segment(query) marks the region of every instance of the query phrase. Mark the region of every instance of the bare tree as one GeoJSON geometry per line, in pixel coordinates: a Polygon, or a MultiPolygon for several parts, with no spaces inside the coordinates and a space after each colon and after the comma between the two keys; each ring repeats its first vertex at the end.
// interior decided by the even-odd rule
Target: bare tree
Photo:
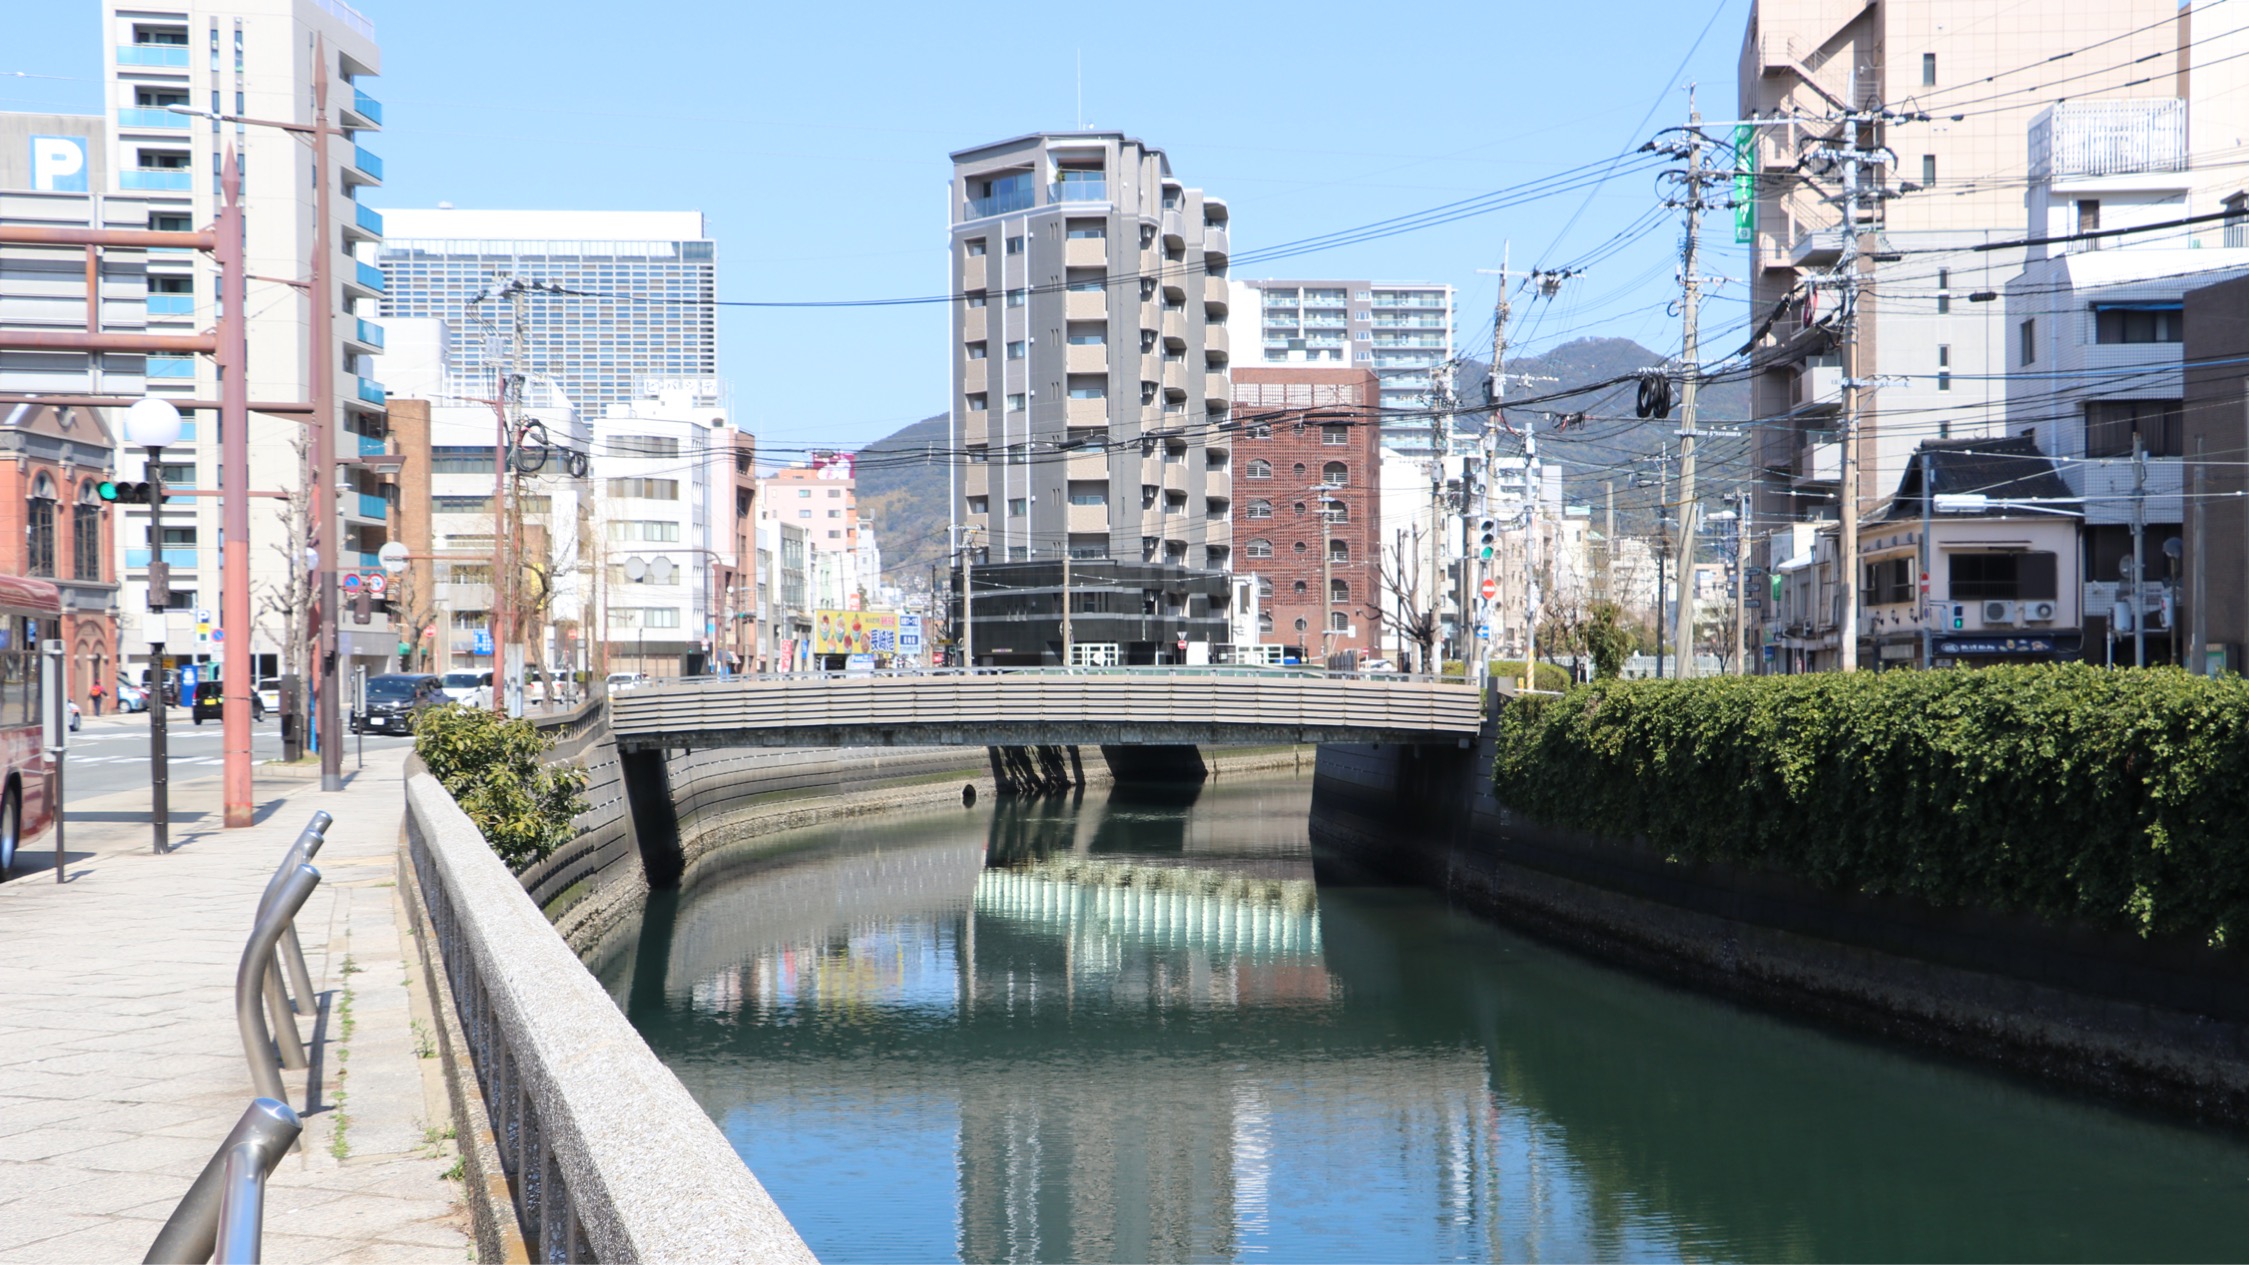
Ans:
{"type": "Polygon", "coordinates": [[[1421,569],[1418,564],[1423,531],[1417,528],[1400,530],[1387,556],[1378,558],[1379,579],[1396,608],[1395,626],[1403,637],[1419,646],[1419,664],[1404,665],[1408,670],[1435,673],[1441,665],[1436,663],[1435,647],[1439,629],[1439,613],[1433,601],[1426,606],[1420,593],[1421,569]]]}
{"type": "MultiPolygon", "coordinates": [[[[402,658],[400,671],[429,671],[432,665],[432,644],[427,634],[435,627],[438,618],[434,592],[424,592],[415,567],[407,567],[392,580],[389,592],[399,642],[411,647],[402,658]]],[[[428,587],[434,591],[434,582],[428,587]]]]}
{"type": "MultiPolygon", "coordinates": [[[[305,696],[304,683],[308,681],[312,647],[311,626],[315,575],[308,556],[312,548],[311,479],[298,478],[281,505],[282,539],[271,546],[283,557],[282,580],[260,584],[255,596],[258,628],[281,647],[281,671],[300,681],[300,704],[305,696]]],[[[301,434],[293,440],[301,470],[309,465],[309,439],[301,434]]]]}

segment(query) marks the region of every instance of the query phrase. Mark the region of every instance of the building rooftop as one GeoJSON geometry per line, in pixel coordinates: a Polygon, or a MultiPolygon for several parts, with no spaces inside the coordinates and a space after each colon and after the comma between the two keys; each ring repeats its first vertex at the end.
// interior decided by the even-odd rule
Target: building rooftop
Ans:
{"type": "Polygon", "coordinates": [[[667,241],[704,239],[709,236],[704,215],[698,211],[585,211],[422,209],[381,209],[387,242],[405,239],[494,240],[650,240],[667,241]]]}
{"type": "Polygon", "coordinates": [[[1887,521],[1918,519],[1923,515],[1922,454],[1926,454],[1935,497],[1979,495],[1989,498],[1987,508],[1967,514],[1947,510],[1947,517],[2007,517],[2024,511],[2023,501],[2038,507],[2030,512],[2077,514],[2080,509],[2052,459],[2038,449],[2031,437],[2013,437],[1924,442],[1906,467],[1897,492],[1883,517],[1887,521]]]}

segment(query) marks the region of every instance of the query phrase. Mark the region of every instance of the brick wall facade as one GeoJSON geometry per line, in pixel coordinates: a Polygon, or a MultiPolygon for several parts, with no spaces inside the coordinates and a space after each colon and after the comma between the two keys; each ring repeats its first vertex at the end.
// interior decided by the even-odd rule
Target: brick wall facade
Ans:
{"type": "Polygon", "coordinates": [[[1378,653],[1382,606],[1379,566],[1379,380],[1371,370],[1298,367],[1239,367],[1234,370],[1233,497],[1236,572],[1259,577],[1260,642],[1285,647],[1309,661],[1351,650],[1367,657],[1378,653]],[[1335,521],[1323,524],[1320,511],[1323,494],[1341,504],[1335,521]],[[1339,613],[1345,628],[1323,640],[1322,632],[1339,613]],[[1337,589],[1323,602],[1321,590],[1332,582],[1337,589]],[[1336,560],[1322,562],[1331,548],[1336,560]]]}

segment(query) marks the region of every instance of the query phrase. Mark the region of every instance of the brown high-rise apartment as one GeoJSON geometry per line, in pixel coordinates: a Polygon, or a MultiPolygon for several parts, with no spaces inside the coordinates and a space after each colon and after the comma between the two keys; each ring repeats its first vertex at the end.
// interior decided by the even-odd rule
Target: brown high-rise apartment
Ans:
{"type": "Polygon", "coordinates": [[[1371,368],[1244,367],[1234,371],[1237,460],[1232,493],[1241,519],[1238,571],[1255,577],[1260,641],[1312,663],[1346,652],[1373,655],[1381,644],[1380,539],[1380,380],[1371,368]]]}

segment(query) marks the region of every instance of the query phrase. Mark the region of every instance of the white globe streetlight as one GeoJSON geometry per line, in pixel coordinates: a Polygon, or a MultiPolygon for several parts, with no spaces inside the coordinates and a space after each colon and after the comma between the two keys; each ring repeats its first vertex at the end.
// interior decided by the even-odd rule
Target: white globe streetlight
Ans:
{"type": "Polygon", "coordinates": [[[154,697],[151,707],[152,826],[157,853],[168,852],[168,760],[166,722],[168,660],[164,651],[166,627],[163,612],[169,604],[169,576],[165,559],[162,522],[163,502],[161,456],[163,447],[180,442],[184,426],[179,410],[168,400],[147,396],[128,407],[122,422],[126,440],[147,450],[147,478],[150,485],[150,509],[148,581],[154,697]]]}
{"type": "Polygon", "coordinates": [[[127,441],[144,448],[157,449],[177,443],[182,435],[184,425],[180,412],[170,401],[155,397],[146,397],[131,405],[125,412],[124,430],[127,441]]]}

